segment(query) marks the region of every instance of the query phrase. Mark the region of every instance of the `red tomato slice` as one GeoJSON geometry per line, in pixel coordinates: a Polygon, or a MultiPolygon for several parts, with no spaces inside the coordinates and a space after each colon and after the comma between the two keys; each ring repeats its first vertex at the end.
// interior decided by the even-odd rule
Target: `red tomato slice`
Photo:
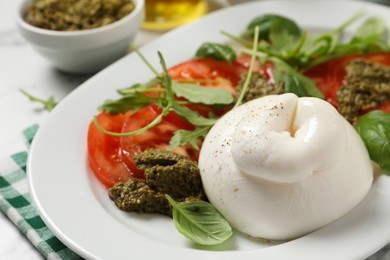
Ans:
{"type": "MultiPolygon", "coordinates": [[[[318,88],[324,93],[326,100],[332,104],[336,107],[338,106],[336,99],[336,95],[337,91],[342,85],[346,75],[345,66],[346,68],[347,63],[358,58],[363,59],[367,61],[381,63],[390,67],[390,53],[370,53],[366,55],[360,54],[356,55],[352,55],[345,57],[334,59],[319,65],[305,72],[305,75],[311,78],[316,81],[318,88]]],[[[389,113],[390,113],[390,102],[378,108],[389,113]]]]}
{"type": "MultiPolygon", "coordinates": [[[[174,112],[170,112],[167,116],[164,117],[161,123],[143,133],[134,136],[122,137],[120,139],[120,145],[122,153],[122,158],[127,166],[137,178],[143,178],[143,172],[137,169],[133,161],[134,156],[148,149],[165,149],[168,145],[175,131],[182,129],[193,130],[194,126],[185,121],[174,112]]],[[[122,128],[122,132],[130,132],[142,128],[150,123],[161,113],[161,109],[154,105],[150,105],[129,116],[124,123],[122,128]]],[[[186,156],[195,161],[198,159],[199,151],[192,148],[177,148],[175,152],[186,156]]]]}
{"type": "Polygon", "coordinates": [[[231,64],[225,61],[221,61],[207,58],[203,58],[199,59],[194,59],[177,65],[167,70],[173,79],[195,79],[202,80],[202,79],[215,81],[213,82],[209,82],[199,83],[202,85],[213,86],[223,88],[235,95],[235,89],[240,79],[241,73],[245,70],[235,62],[231,63],[231,64]]]}
{"type": "MultiPolygon", "coordinates": [[[[119,138],[105,134],[95,127],[94,121],[89,124],[88,137],[88,158],[89,164],[93,172],[100,182],[109,188],[115,184],[115,182],[125,181],[132,176],[131,172],[123,162],[120,155],[119,146],[119,138]]],[[[125,115],[118,115],[114,116],[107,113],[100,113],[97,118],[100,125],[105,129],[115,132],[120,132],[124,121],[125,121],[126,117],[125,115]]]]}
{"type": "Polygon", "coordinates": [[[377,109],[379,109],[384,111],[390,114],[390,102],[387,102],[389,103],[384,104],[377,109]]]}
{"type": "MultiPolygon", "coordinates": [[[[269,83],[273,84],[275,82],[274,77],[274,65],[270,62],[265,62],[263,66],[260,66],[260,63],[258,59],[257,59],[254,64],[253,71],[256,71],[261,73],[268,79],[269,83]]],[[[251,60],[251,56],[250,56],[246,54],[241,55],[236,58],[235,63],[243,67],[245,69],[241,72],[243,72],[247,71],[249,69],[251,60]]]]}
{"type": "MultiPolygon", "coordinates": [[[[234,96],[236,96],[236,92],[235,90],[241,78],[241,74],[247,70],[247,68],[241,64],[236,62],[229,63],[225,61],[221,61],[207,58],[201,58],[184,62],[172,67],[168,71],[172,78],[176,80],[184,79],[189,80],[187,79],[206,80],[204,81],[199,81],[198,84],[204,86],[208,86],[222,88],[228,91],[234,96]]],[[[203,116],[207,117],[211,112],[219,116],[226,112],[230,109],[219,110],[214,107],[201,104],[192,104],[187,106],[198,112],[203,116]]]]}

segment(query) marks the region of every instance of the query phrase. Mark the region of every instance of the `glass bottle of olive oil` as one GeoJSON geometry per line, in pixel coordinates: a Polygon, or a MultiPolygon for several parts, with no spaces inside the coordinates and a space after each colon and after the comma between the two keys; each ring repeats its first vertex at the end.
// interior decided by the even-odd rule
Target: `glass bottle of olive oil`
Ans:
{"type": "Polygon", "coordinates": [[[187,23],[196,19],[200,17],[206,13],[208,8],[207,5],[207,0],[145,0],[145,20],[143,24],[143,29],[156,30],[168,30],[183,24],[187,23]]]}

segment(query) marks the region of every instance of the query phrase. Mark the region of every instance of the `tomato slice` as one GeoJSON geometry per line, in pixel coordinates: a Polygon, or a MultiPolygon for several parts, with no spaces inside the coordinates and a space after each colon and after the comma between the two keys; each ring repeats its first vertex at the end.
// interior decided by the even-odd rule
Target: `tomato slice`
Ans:
{"type": "MultiPolygon", "coordinates": [[[[93,171],[100,181],[107,187],[111,187],[115,182],[124,181],[132,177],[143,178],[143,172],[137,169],[133,161],[135,155],[148,149],[165,149],[168,145],[175,131],[182,129],[189,130],[193,130],[195,127],[184,120],[174,112],[170,112],[158,125],[139,135],[126,137],[113,137],[100,132],[92,122],[89,128],[88,139],[88,154],[89,162],[93,171]]],[[[177,65],[169,69],[169,73],[173,79],[200,79],[199,84],[221,88],[224,88],[235,95],[235,89],[240,79],[241,73],[248,69],[241,64],[235,62],[231,63],[209,59],[194,59],[177,65]]],[[[104,113],[100,114],[98,117],[99,122],[103,128],[115,132],[130,132],[141,128],[147,125],[151,122],[161,113],[161,109],[154,105],[150,105],[132,114],[114,116],[104,113]]],[[[200,152],[189,145],[184,147],[178,147],[174,152],[185,155],[196,162],[200,152]]],[[[194,104],[188,107],[201,113],[202,115],[207,116],[210,111],[218,115],[227,111],[219,110],[210,106],[194,104]]]]}
{"type": "Polygon", "coordinates": [[[235,89],[240,79],[241,73],[245,70],[235,62],[229,63],[225,61],[221,61],[208,58],[201,58],[199,59],[194,59],[174,66],[168,70],[169,73],[173,79],[191,79],[206,80],[205,82],[200,82],[201,85],[213,86],[225,89],[234,95],[235,95],[235,89]],[[210,80],[208,83],[207,80],[210,80]]]}
{"type": "MultiPolygon", "coordinates": [[[[125,181],[131,177],[132,173],[124,163],[120,155],[119,144],[120,139],[103,133],[95,126],[94,122],[91,122],[88,130],[88,158],[89,164],[93,172],[100,182],[109,188],[115,184],[116,182],[125,181]]],[[[97,116],[99,124],[105,129],[115,132],[120,132],[124,121],[125,121],[126,117],[125,115],[111,115],[107,113],[102,113],[97,116]]]]}
{"type": "MultiPolygon", "coordinates": [[[[229,63],[225,61],[216,60],[208,58],[201,58],[187,61],[174,66],[168,70],[169,73],[173,79],[178,80],[200,80],[197,84],[211,87],[222,88],[229,92],[234,96],[236,96],[236,88],[241,78],[241,74],[248,70],[242,64],[235,62],[229,63]]],[[[220,116],[228,111],[230,109],[218,109],[211,106],[200,104],[192,104],[187,107],[198,112],[203,116],[207,117],[211,111],[215,115],[220,116]]]]}
{"type": "MultiPolygon", "coordinates": [[[[120,144],[123,160],[127,166],[137,178],[143,178],[143,172],[137,169],[133,161],[134,156],[148,149],[153,149],[162,150],[167,147],[175,131],[182,129],[189,130],[193,130],[194,126],[185,121],[174,112],[170,112],[167,116],[163,117],[162,122],[143,133],[134,136],[122,137],[120,139],[120,144]]],[[[123,124],[122,128],[122,132],[129,132],[137,130],[144,127],[153,121],[157,116],[161,114],[162,110],[154,105],[150,105],[136,112],[128,117],[123,124]]],[[[184,155],[195,161],[197,161],[199,155],[199,151],[189,147],[185,148],[178,147],[174,152],[184,155]]]]}
{"type": "MultiPolygon", "coordinates": [[[[374,52],[366,55],[362,54],[352,55],[340,58],[334,59],[314,67],[309,70],[305,72],[305,75],[313,79],[316,83],[320,90],[324,93],[325,99],[336,107],[338,107],[338,103],[336,100],[336,96],[338,89],[342,86],[344,79],[345,81],[346,72],[345,68],[348,62],[360,58],[367,61],[379,63],[386,65],[390,67],[390,53],[378,52],[374,52]]],[[[377,108],[390,113],[390,102],[389,102],[377,108]]]]}
{"type": "MultiPolygon", "coordinates": [[[[275,83],[274,76],[274,65],[270,62],[269,61],[265,62],[261,67],[260,65],[260,61],[261,60],[257,59],[254,64],[253,71],[256,71],[261,73],[268,79],[269,83],[273,84],[275,83]]],[[[235,63],[242,67],[244,69],[241,73],[246,71],[249,70],[251,60],[251,56],[246,54],[241,54],[236,58],[235,63]]]]}

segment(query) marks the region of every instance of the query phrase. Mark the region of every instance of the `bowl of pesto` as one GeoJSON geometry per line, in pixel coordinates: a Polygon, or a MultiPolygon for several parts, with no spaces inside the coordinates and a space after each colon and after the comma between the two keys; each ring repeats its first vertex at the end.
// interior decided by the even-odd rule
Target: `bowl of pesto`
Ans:
{"type": "Polygon", "coordinates": [[[141,26],[144,15],[144,0],[122,0],[118,1],[106,0],[95,0],[91,1],[81,0],[76,1],[68,0],[57,0],[53,1],[41,0],[24,0],[20,5],[17,15],[17,24],[20,32],[24,39],[54,67],[59,70],[70,73],[81,74],[88,74],[97,72],[123,56],[128,52],[129,45],[134,39],[141,26]]]}

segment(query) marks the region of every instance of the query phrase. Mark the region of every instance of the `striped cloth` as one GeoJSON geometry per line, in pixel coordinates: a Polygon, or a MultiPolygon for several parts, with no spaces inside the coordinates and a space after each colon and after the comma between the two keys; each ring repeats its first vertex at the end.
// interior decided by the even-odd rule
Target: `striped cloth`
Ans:
{"type": "MultiPolygon", "coordinates": [[[[83,259],[66,247],[62,242],[57,239],[44,223],[31,203],[26,176],[26,165],[28,152],[21,152],[0,160],[0,209],[18,228],[29,240],[46,259],[83,259]]],[[[23,133],[26,138],[26,144],[30,144],[38,128],[37,124],[25,130],[23,133]]]]}

